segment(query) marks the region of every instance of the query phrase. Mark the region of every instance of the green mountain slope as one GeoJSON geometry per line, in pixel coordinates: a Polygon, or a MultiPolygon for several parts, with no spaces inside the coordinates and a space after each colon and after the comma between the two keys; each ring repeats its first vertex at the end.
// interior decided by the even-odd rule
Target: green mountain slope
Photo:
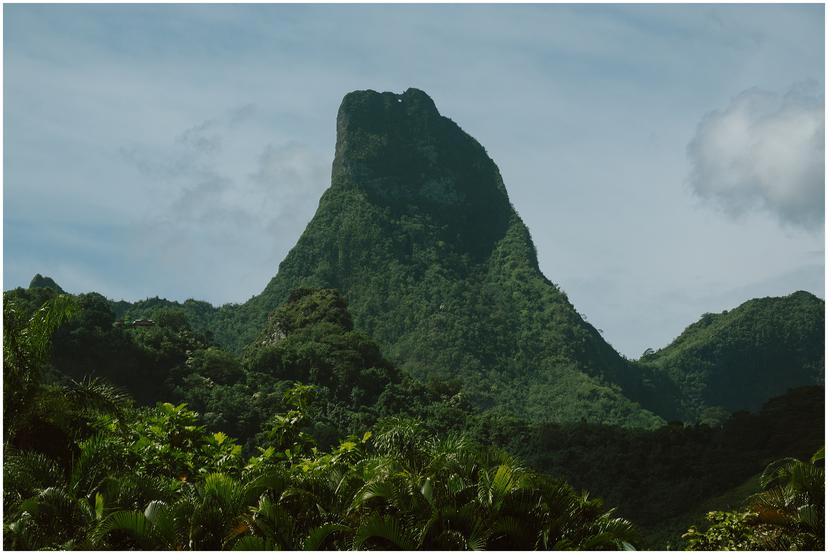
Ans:
{"type": "MultiPolygon", "coordinates": [[[[157,306],[144,315],[152,325],[117,324],[111,305],[98,293],[70,295],[75,309],[74,316],[55,330],[48,365],[44,366],[44,379],[49,384],[96,378],[121,388],[142,406],[162,401],[183,402],[201,414],[201,420],[212,430],[232,434],[250,446],[274,414],[289,408],[283,401],[284,392],[297,382],[313,384],[315,393],[312,434],[324,445],[330,445],[342,436],[369,427],[383,417],[404,415],[428,421],[441,430],[460,429],[474,411],[459,391],[459,383],[451,381],[420,383],[399,370],[383,357],[378,344],[365,334],[355,330],[346,303],[337,291],[329,289],[298,289],[273,313],[255,341],[238,357],[219,348],[205,336],[191,328],[185,311],[154,300],[144,304],[157,306]]],[[[59,293],[52,287],[34,287],[4,292],[4,304],[24,322],[59,293]]]]}
{"type": "Polygon", "coordinates": [[[438,111],[427,94],[411,88],[401,95],[368,91],[349,93],[342,102],[337,119],[337,144],[330,188],[322,195],[318,211],[263,293],[239,308],[239,319],[251,324],[234,347],[252,339],[254,330],[261,329],[267,314],[285,300],[292,289],[303,287],[337,288],[346,296],[356,327],[380,341],[389,358],[416,376],[459,376],[465,380],[479,406],[499,405],[533,420],[576,421],[585,418],[591,421],[650,427],[663,421],[623,395],[623,383],[631,378],[628,365],[575,310],[564,293],[541,274],[529,232],[512,207],[496,165],[476,141],[438,111]]]}
{"type": "Polygon", "coordinates": [[[785,297],[753,299],[732,310],[716,314],[707,314],[690,326],[669,346],[644,356],[639,362],[667,376],[681,390],[680,416],[691,421],[703,415],[705,408],[718,406],[730,411],[758,409],[768,398],[781,394],[793,387],[824,382],[824,329],[825,301],[807,292],[800,291],[785,297]]]}

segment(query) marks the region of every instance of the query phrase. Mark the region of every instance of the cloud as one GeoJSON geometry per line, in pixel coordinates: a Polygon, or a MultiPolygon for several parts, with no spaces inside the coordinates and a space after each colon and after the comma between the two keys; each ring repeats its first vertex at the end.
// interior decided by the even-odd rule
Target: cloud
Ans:
{"type": "Polygon", "coordinates": [[[744,91],[734,98],[726,108],[708,113],[697,126],[696,133],[687,150],[692,167],[688,181],[692,191],[702,199],[720,208],[730,216],[737,217],[754,210],[764,210],[776,216],[783,224],[810,229],[819,228],[824,222],[824,96],[811,85],[796,85],[783,95],[755,88],[744,91]]]}
{"type": "Polygon", "coordinates": [[[297,239],[301,228],[312,215],[320,194],[329,184],[330,161],[315,149],[296,141],[272,142],[260,132],[258,119],[253,117],[254,109],[249,105],[226,111],[170,134],[162,144],[140,144],[121,149],[121,158],[131,164],[146,181],[145,188],[154,192],[155,205],[135,226],[135,235],[141,239],[129,249],[148,266],[153,267],[157,287],[167,287],[179,297],[192,296],[213,301],[239,300],[259,291],[275,273],[279,262],[297,239]]]}
{"type": "Polygon", "coordinates": [[[177,142],[187,146],[198,153],[203,154],[208,156],[217,154],[221,148],[221,136],[212,130],[217,126],[215,120],[209,120],[187,130],[177,138],[177,142]]]}

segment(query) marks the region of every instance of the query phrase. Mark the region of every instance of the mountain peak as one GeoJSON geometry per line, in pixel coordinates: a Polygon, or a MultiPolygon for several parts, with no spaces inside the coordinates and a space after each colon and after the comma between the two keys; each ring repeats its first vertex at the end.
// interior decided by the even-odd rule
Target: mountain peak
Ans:
{"type": "Polygon", "coordinates": [[[375,122],[377,118],[386,118],[391,117],[416,119],[441,117],[434,102],[424,91],[414,88],[409,88],[405,92],[398,94],[391,92],[378,92],[370,89],[350,92],[344,97],[339,110],[338,119],[346,118],[346,123],[354,122],[363,124],[375,122]]]}
{"type": "Polygon", "coordinates": [[[332,189],[361,191],[372,204],[389,210],[393,217],[427,217],[431,223],[445,230],[445,240],[474,255],[488,253],[495,242],[503,237],[514,215],[498,169],[481,145],[451,120],[441,115],[431,98],[421,90],[410,88],[401,94],[368,90],[351,92],[344,97],[337,117],[337,142],[332,174],[332,189]]]}
{"type": "Polygon", "coordinates": [[[29,288],[47,288],[55,291],[62,294],[64,291],[54,280],[47,276],[43,276],[38,273],[32,279],[29,285],[29,288]]]}

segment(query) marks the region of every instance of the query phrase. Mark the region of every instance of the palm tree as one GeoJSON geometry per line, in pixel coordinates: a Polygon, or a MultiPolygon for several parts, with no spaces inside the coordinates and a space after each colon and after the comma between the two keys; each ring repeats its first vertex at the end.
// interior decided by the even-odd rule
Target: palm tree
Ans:
{"type": "Polygon", "coordinates": [[[90,544],[87,538],[89,532],[103,515],[103,507],[102,496],[97,495],[91,499],[75,497],[65,486],[57,485],[35,490],[34,494],[14,505],[12,509],[4,514],[4,548],[18,550],[57,549],[62,550],[89,549],[90,544]]]}
{"type": "Polygon", "coordinates": [[[824,550],[824,446],[807,462],[788,457],[768,464],[759,481],[763,489],[749,498],[741,510],[733,512],[710,512],[706,518],[713,523],[704,533],[692,526],[683,537],[688,541],[687,550],[715,550],[730,549],[761,550],[824,550]]]}
{"type": "Polygon", "coordinates": [[[12,299],[4,298],[3,323],[3,339],[4,403],[3,407],[4,429],[4,443],[13,439],[40,385],[40,369],[47,361],[51,344],[51,336],[62,323],[75,315],[78,306],[71,296],[60,294],[44,303],[28,320],[17,305],[12,299]]]}
{"type": "Polygon", "coordinates": [[[761,476],[760,483],[764,490],[752,496],[748,501],[748,508],[757,514],[761,530],[759,534],[760,542],[767,547],[777,550],[823,550],[825,525],[824,500],[825,473],[824,468],[824,446],[807,462],[792,458],[786,458],[775,461],[768,465],[761,476]]]}
{"type": "Polygon", "coordinates": [[[350,545],[355,548],[367,547],[434,550],[499,549],[521,550],[561,548],[566,549],[615,549],[629,547],[635,536],[630,523],[603,510],[599,501],[577,495],[569,486],[535,474],[504,453],[479,447],[464,437],[455,435],[440,439],[427,436],[419,423],[396,418],[381,427],[374,442],[375,453],[359,461],[356,472],[363,476],[363,484],[355,492],[348,513],[348,522],[355,531],[350,545]]]}
{"type": "Polygon", "coordinates": [[[179,545],[175,514],[173,509],[163,501],[151,501],[144,511],[120,511],[112,513],[103,520],[91,534],[93,544],[121,549],[132,547],[148,550],[175,550],[179,545]]]}

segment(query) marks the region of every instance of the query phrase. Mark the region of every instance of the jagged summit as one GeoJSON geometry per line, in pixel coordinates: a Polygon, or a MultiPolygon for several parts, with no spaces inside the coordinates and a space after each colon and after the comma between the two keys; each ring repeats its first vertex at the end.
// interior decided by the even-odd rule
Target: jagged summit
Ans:
{"type": "Polygon", "coordinates": [[[487,254],[496,240],[502,238],[514,214],[498,169],[479,143],[448,118],[441,116],[431,98],[420,90],[411,88],[400,95],[388,92],[360,91],[347,94],[342,101],[337,118],[337,142],[332,174],[332,188],[356,188],[364,192],[373,203],[389,209],[395,218],[427,214],[436,224],[444,227],[441,240],[452,243],[474,255],[487,254]]]}
{"type": "Polygon", "coordinates": [[[51,278],[47,276],[44,276],[38,273],[32,279],[29,284],[29,288],[47,288],[55,291],[59,293],[64,293],[65,291],[51,278]]]}
{"type": "Polygon", "coordinates": [[[389,92],[378,92],[370,89],[350,92],[344,96],[338,114],[338,122],[358,121],[361,116],[371,119],[378,113],[394,114],[398,117],[407,117],[420,122],[429,119],[435,120],[441,116],[434,102],[424,91],[414,88],[410,88],[400,94],[389,92]]]}
{"type": "Polygon", "coordinates": [[[410,88],[400,95],[390,92],[377,92],[372,90],[354,91],[345,95],[338,110],[337,125],[338,147],[342,138],[347,138],[359,129],[373,134],[391,133],[394,128],[403,128],[421,133],[428,132],[429,127],[434,125],[442,118],[434,102],[424,91],[410,88]]]}

